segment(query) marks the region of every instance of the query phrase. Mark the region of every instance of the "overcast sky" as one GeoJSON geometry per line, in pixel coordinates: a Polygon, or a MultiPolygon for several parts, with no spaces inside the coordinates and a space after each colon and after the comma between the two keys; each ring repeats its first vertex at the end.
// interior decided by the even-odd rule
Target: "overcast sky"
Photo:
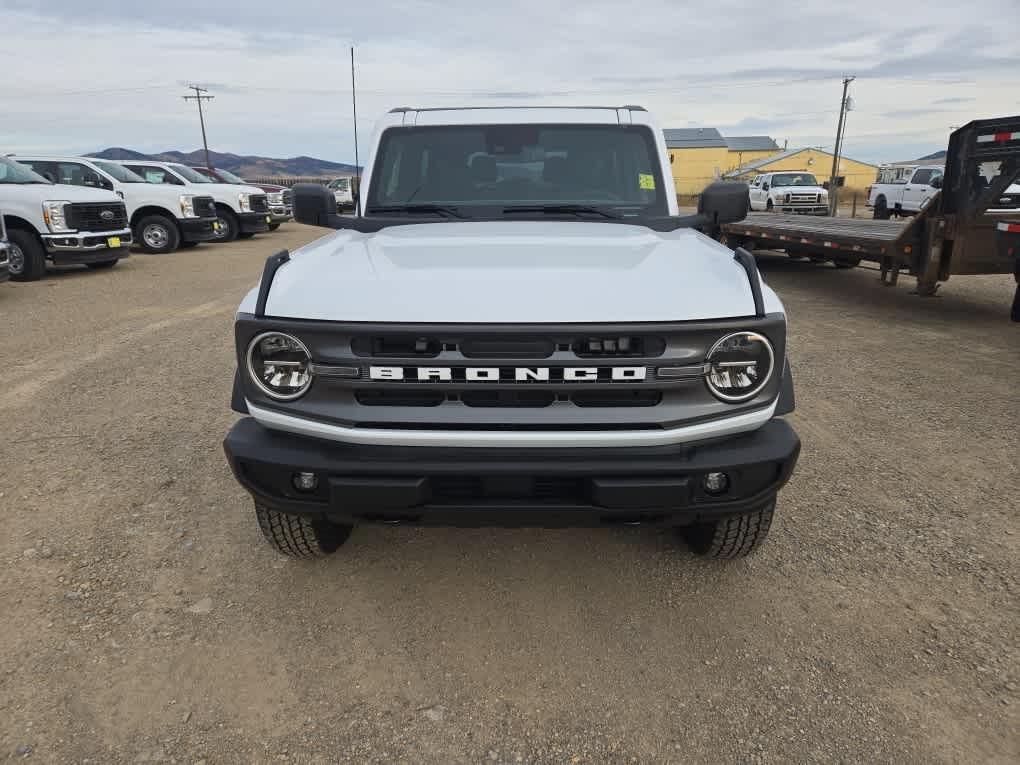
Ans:
{"type": "Polygon", "coordinates": [[[565,2],[561,0],[468,1],[386,0],[344,3],[333,0],[255,0],[147,3],[142,0],[0,0],[0,49],[5,64],[0,79],[0,151],[88,152],[116,145],[148,152],[201,146],[195,103],[181,100],[189,82],[206,86],[216,98],[206,107],[210,149],[278,157],[308,155],[340,161],[353,161],[349,45],[357,45],[360,138],[363,154],[376,117],[393,106],[526,104],[642,104],[654,113],[663,127],[712,126],[729,135],[767,134],[792,147],[833,145],[842,75],[855,75],[844,154],[871,162],[908,159],[945,147],[948,130],[974,118],[1020,113],[1020,0],[900,2],[797,0],[686,3],[670,0],[565,2]]]}

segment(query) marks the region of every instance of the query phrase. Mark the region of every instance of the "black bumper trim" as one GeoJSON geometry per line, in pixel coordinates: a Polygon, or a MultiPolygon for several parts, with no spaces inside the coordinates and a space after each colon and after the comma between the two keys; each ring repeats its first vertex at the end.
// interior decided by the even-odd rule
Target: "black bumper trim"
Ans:
{"type": "Polygon", "coordinates": [[[178,220],[182,240],[186,242],[203,242],[212,241],[218,238],[219,234],[214,230],[213,225],[218,219],[217,217],[211,217],[207,218],[198,218],[180,219],[178,220]]]}
{"type": "Polygon", "coordinates": [[[65,250],[49,253],[48,256],[55,265],[85,264],[123,259],[130,256],[130,243],[118,248],[104,248],[92,250],[65,250]]]}
{"type": "Polygon", "coordinates": [[[327,442],[268,430],[249,417],[234,424],[223,445],[237,481],[261,504],[283,512],[328,518],[340,523],[391,522],[456,526],[596,526],[618,523],[682,525],[752,510],[773,499],[793,471],[800,451],[799,437],[785,421],[774,419],[756,431],[721,440],[690,445],[632,449],[447,449],[412,447],[368,447],[327,442]],[[701,486],[704,473],[723,471],[731,478],[730,493],[721,497],[709,496],[701,486]],[[320,485],[312,492],[298,492],[290,483],[294,472],[316,472],[320,485]]]}
{"type": "Polygon", "coordinates": [[[269,211],[261,213],[242,213],[238,216],[239,222],[239,229],[241,233],[257,233],[264,232],[269,230],[269,224],[266,219],[271,217],[269,211]]]}

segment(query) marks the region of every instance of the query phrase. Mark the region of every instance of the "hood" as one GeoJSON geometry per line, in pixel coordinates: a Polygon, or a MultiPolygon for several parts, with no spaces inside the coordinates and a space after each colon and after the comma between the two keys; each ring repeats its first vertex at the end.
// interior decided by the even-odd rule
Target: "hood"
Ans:
{"type": "Polygon", "coordinates": [[[283,191],[287,189],[287,187],[281,185],[260,183],[254,185],[261,190],[267,193],[273,193],[283,191]]]}
{"type": "MultiPolygon", "coordinates": [[[[753,299],[747,276],[728,248],[689,228],[662,234],[643,227],[606,222],[458,222],[395,226],[370,235],[341,230],[297,250],[275,276],[266,307],[267,315],[332,321],[446,323],[573,323],[681,321],[754,315],[753,299]]],[[[774,294],[765,288],[766,311],[783,310],[774,294]]],[[[255,291],[251,292],[239,310],[254,312],[255,291]]]]}
{"type": "Polygon", "coordinates": [[[22,201],[34,198],[40,202],[48,200],[62,200],[72,202],[122,202],[123,200],[112,191],[65,184],[0,184],[0,190],[16,190],[17,197],[22,201]]]}
{"type": "Polygon", "coordinates": [[[254,195],[261,195],[266,193],[261,189],[253,186],[236,184],[214,183],[193,183],[189,185],[196,189],[205,189],[205,194],[214,196],[218,194],[229,195],[235,195],[239,193],[246,193],[254,195]]]}

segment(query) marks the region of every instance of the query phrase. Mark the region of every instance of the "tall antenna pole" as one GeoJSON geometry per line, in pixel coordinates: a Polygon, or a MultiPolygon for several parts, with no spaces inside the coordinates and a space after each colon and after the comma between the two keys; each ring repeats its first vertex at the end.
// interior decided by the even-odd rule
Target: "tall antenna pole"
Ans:
{"type": "Polygon", "coordinates": [[[357,183],[356,200],[356,215],[361,216],[360,179],[360,167],[358,147],[358,129],[356,105],[355,66],[354,46],[351,46],[351,70],[352,92],[353,119],[354,123],[355,163],[355,167],[357,183]]]}
{"type": "Polygon", "coordinates": [[[841,105],[834,148],[832,167],[829,184],[829,214],[835,216],[838,208],[838,190],[837,179],[842,140],[847,104],[847,94],[849,84],[854,81],[856,77],[845,77],[843,81],[843,85],[841,105]]]}
{"type": "Polygon", "coordinates": [[[202,105],[202,100],[212,100],[214,96],[202,94],[208,93],[208,90],[195,85],[189,85],[188,88],[195,91],[195,95],[181,96],[185,100],[195,100],[198,105],[205,158],[205,163],[207,168],[212,169],[207,142],[202,105]]]}

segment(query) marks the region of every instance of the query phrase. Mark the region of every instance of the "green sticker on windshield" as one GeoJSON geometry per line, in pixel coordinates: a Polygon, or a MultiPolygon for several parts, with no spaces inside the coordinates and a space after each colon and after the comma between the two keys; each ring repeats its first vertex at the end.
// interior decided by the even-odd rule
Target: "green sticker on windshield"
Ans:
{"type": "Polygon", "coordinates": [[[645,190],[655,190],[655,180],[653,174],[639,174],[639,188],[645,190]]]}

